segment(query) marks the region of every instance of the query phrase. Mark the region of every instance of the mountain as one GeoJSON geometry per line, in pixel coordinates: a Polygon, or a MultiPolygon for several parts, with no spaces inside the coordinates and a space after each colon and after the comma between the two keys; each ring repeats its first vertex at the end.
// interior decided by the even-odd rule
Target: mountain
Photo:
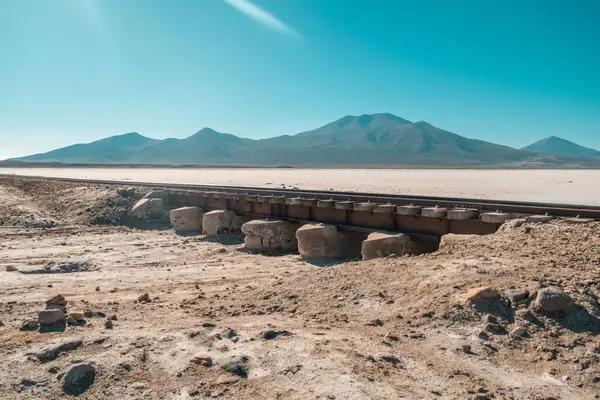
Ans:
{"type": "Polygon", "coordinates": [[[80,144],[13,160],[21,162],[52,162],[98,164],[208,165],[285,166],[439,166],[443,167],[504,166],[520,167],[551,166],[600,166],[600,161],[588,160],[569,156],[542,154],[538,152],[523,151],[479,140],[470,139],[438,128],[426,122],[413,122],[388,113],[355,116],[349,115],[316,129],[293,135],[286,135],[260,140],[247,139],[205,128],[185,139],[154,140],[135,133],[116,136],[86,144],[80,144]]]}
{"type": "Polygon", "coordinates": [[[562,156],[576,157],[589,159],[600,160],[600,151],[585,147],[561,138],[553,136],[549,137],[522,148],[521,150],[525,151],[548,154],[562,156]]]}

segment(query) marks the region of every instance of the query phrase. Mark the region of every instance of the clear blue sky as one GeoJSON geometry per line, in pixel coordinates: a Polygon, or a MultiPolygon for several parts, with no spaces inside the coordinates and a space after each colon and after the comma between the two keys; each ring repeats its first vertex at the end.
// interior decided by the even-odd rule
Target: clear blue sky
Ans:
{"type": "Polygon", "coordinates": [[[422,120],[462,135],[519,147],[552,134],[598,149],[600,141],[600,0],[411,1],[393,0],[91,0],[0,0],[0,159],[27,154],[132,131],[156,138],[189,136],[204,126],[246,137],[258,138],[302,132],[349,114],[389,112],[414,121],[422,120]]]}

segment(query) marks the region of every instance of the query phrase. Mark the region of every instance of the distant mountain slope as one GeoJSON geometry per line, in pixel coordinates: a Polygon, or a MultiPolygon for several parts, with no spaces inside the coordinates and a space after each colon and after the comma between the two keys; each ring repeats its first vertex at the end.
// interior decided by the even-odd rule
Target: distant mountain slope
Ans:
{"type": "Polygon", "coordinates": [[[42,154],[19,158],[13,161],[106,164],[221,165],[275,166],[281,165],[300,166],[512,166],[581,166],[594,162],[576,158],[527,152],[479,140],[469,139],[438,128],[426,122],[412,122],[391,114],[377,114],[345,117],[316,129],[294,135],[287,135],[258,140],[247,139],[205,128],[185,139],[155,140],[133,133],[112,137],[87,144],[74,145],[42,154]]]}
{"type": "Polygon", "coordinates": [[[585,147],[561,138],[552,136],[534,143],[521,149],[521,150],[525,151],[548,154],[563,156],[575,157],[600,160],[600,151],[585,147]]]}

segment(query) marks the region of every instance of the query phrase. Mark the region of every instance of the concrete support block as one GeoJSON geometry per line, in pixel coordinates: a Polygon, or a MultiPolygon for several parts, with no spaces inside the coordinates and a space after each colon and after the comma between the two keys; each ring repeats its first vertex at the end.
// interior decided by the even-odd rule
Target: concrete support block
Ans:
{"type": "Polygon", "coordinates": [[[299,198],[287,198],[285,202],[288,205],[302,205],[303,198],[297,197],[299,198]]]}
{"type": "Polygon", "coordinates": [[[334,206],[336,209],[351,210],[353,209],[353,206],[354,202],[350,201],[337,201],[339,202],[335,202],[335,206],[334,206]]]}
{"type": "Polygon", "coordinates": [[[214,210],[216,211],[211,211],[204,214],[202,224],[204,233],[208,235],[215,235],[229,233],[234,231],[234,223],[235,213],[231,211],[227,210],[214,210]]]}
{"type": "Polygon", "coordinates": [[[244,248],[248,250],[267,252],[274,251],[289,251],[297,249],[297,240],[295,235],[299,225],[290,222],[277,220],[253,220],[244,224],[241,229],[245,235],[244,248]]]}
{"type": "Polygon", "coordinates": [[[401,215],[412,216],[421,214],[422,207],[421,206],[409,205],[406,205],[402,206],[398,206],[396,210],[396,213],[401,215]]]}
{"type": "Polygon", "coordinates": [[[145,221],[149,222],[162,219],[165,217],[165,213],[163,204],[163,200],[159,198],[146,198],[139,200],[130,212],[130,215],[145,221]]]}
{"type": "Polygon", "coordinates": [[[336,201],[332,199],[328,199],[330,200],[319,200],[317,203],[317,207],[322,208],[331,208],[335,207],[336,201]]]}
{"type": "Polygon", "coordinates": [[[525,220],[526,223],[547,223],[553,220],[553,216],[543,215],[532,215],[526,217],[525,220]]]}
{"type": "Polygon", "coordinates": [[[184,232],[197,231],[202,232],[202,228],[203,212],[199,207],[193,206],[191,207],[184,207],[172,210],[170,213],[170,220],[173,227],[176,232],[184,232]]]}
{"type": "Polygon", "coordinates": [[[319,201],[315,198],[306,198],[302,200],[302,204],[306,206],[310,206],[314,207],[317,206],[318,202],[319,201]]]}
{"type": "Polygon", "coordinates": [[[454,209],[448,210],[447,214],[447,218],[449,219],[460,220],[471,219],[476,218],[478,214],[478,210],[476,209],[456,208],[454,209]]]}
{"type": "Polygon", "coordinates": [[[406,235],[400,233],[382,232],[372,232],[362,243],[361,249],[362,259],[367,260],[386,257],[393,254],[398,255],[406,254],[410,249],[410,238],[406,235]]]}
{"type": "Polygon", "coordinates": [[[377,213],[389,213],[387,214],[395,213],[397,209],[397,206],[392,204],[378,204],[380,205],[376,205],[373,211],[377,213]]]}
{"type": "Polygon", "coordinates": [[[319,259],[335,259],[342,258],[342,248],[340,244],[340,234],[335,226],[324,224],[307,224],[296,230],[296,236],[298,243],[298,249],[301,256],[306,258],[319,259]]]}
{"type": "Polygon", "coordinates": [[[269,203],[278,204],[285,204],[285,196],[273,196],[269,198],[269,203]]]}
{"type": "Polygon", "coordinates": [[[368,202],[363,202],[361,203],[354,203],[353,206],[353,210],[360,211],[373,211],[376,205],[376,203],[368,202]]]}
{"type": "Polygon", "coordinates": [[[485,213],[481,214],[481,219],[483,222],[490,223],[503,223],[507,220],[511,218],[511,215],[507,213],[497,212],[488,212],[490,213],[485,213]]]}
{"type": "Polygon", "coordinates": [[[421,210],[421,214],[426,217],[428,217],[441,218],[446,216],[448,211],[446,208],[438,207],[427,207],[429,208],[424,208],[421,210]]]}

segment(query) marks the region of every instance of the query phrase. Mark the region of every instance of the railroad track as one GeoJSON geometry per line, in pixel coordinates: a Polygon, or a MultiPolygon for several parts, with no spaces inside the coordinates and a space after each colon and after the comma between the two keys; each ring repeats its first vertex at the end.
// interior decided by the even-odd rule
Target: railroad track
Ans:
{"type": "MultiPolygon", "coordinates": [[[[228,193],[242,196],[248,195],[325,200],[330,199],[341,202],[368,203],[398,205],[412,205],[426,207],[435,207],[451,209],[474,209],[480,213],[495,212],[514,214],[539,215],[546,215],[560,217],[576,217],[600,220],[600,206],[595,206],[533,202],[444,197],[370,193],[329,191],[233,186],[217,185],[201,185],[102,180],[30,176],[21,175],[17,177],[81,183],[89,183],[111,185],[143,186],[158,189],[200,191],[212,193],[228,193]]],[[[0,174],[1,177],[15,177],[18,175],[6,175],[0,174]]]]}

